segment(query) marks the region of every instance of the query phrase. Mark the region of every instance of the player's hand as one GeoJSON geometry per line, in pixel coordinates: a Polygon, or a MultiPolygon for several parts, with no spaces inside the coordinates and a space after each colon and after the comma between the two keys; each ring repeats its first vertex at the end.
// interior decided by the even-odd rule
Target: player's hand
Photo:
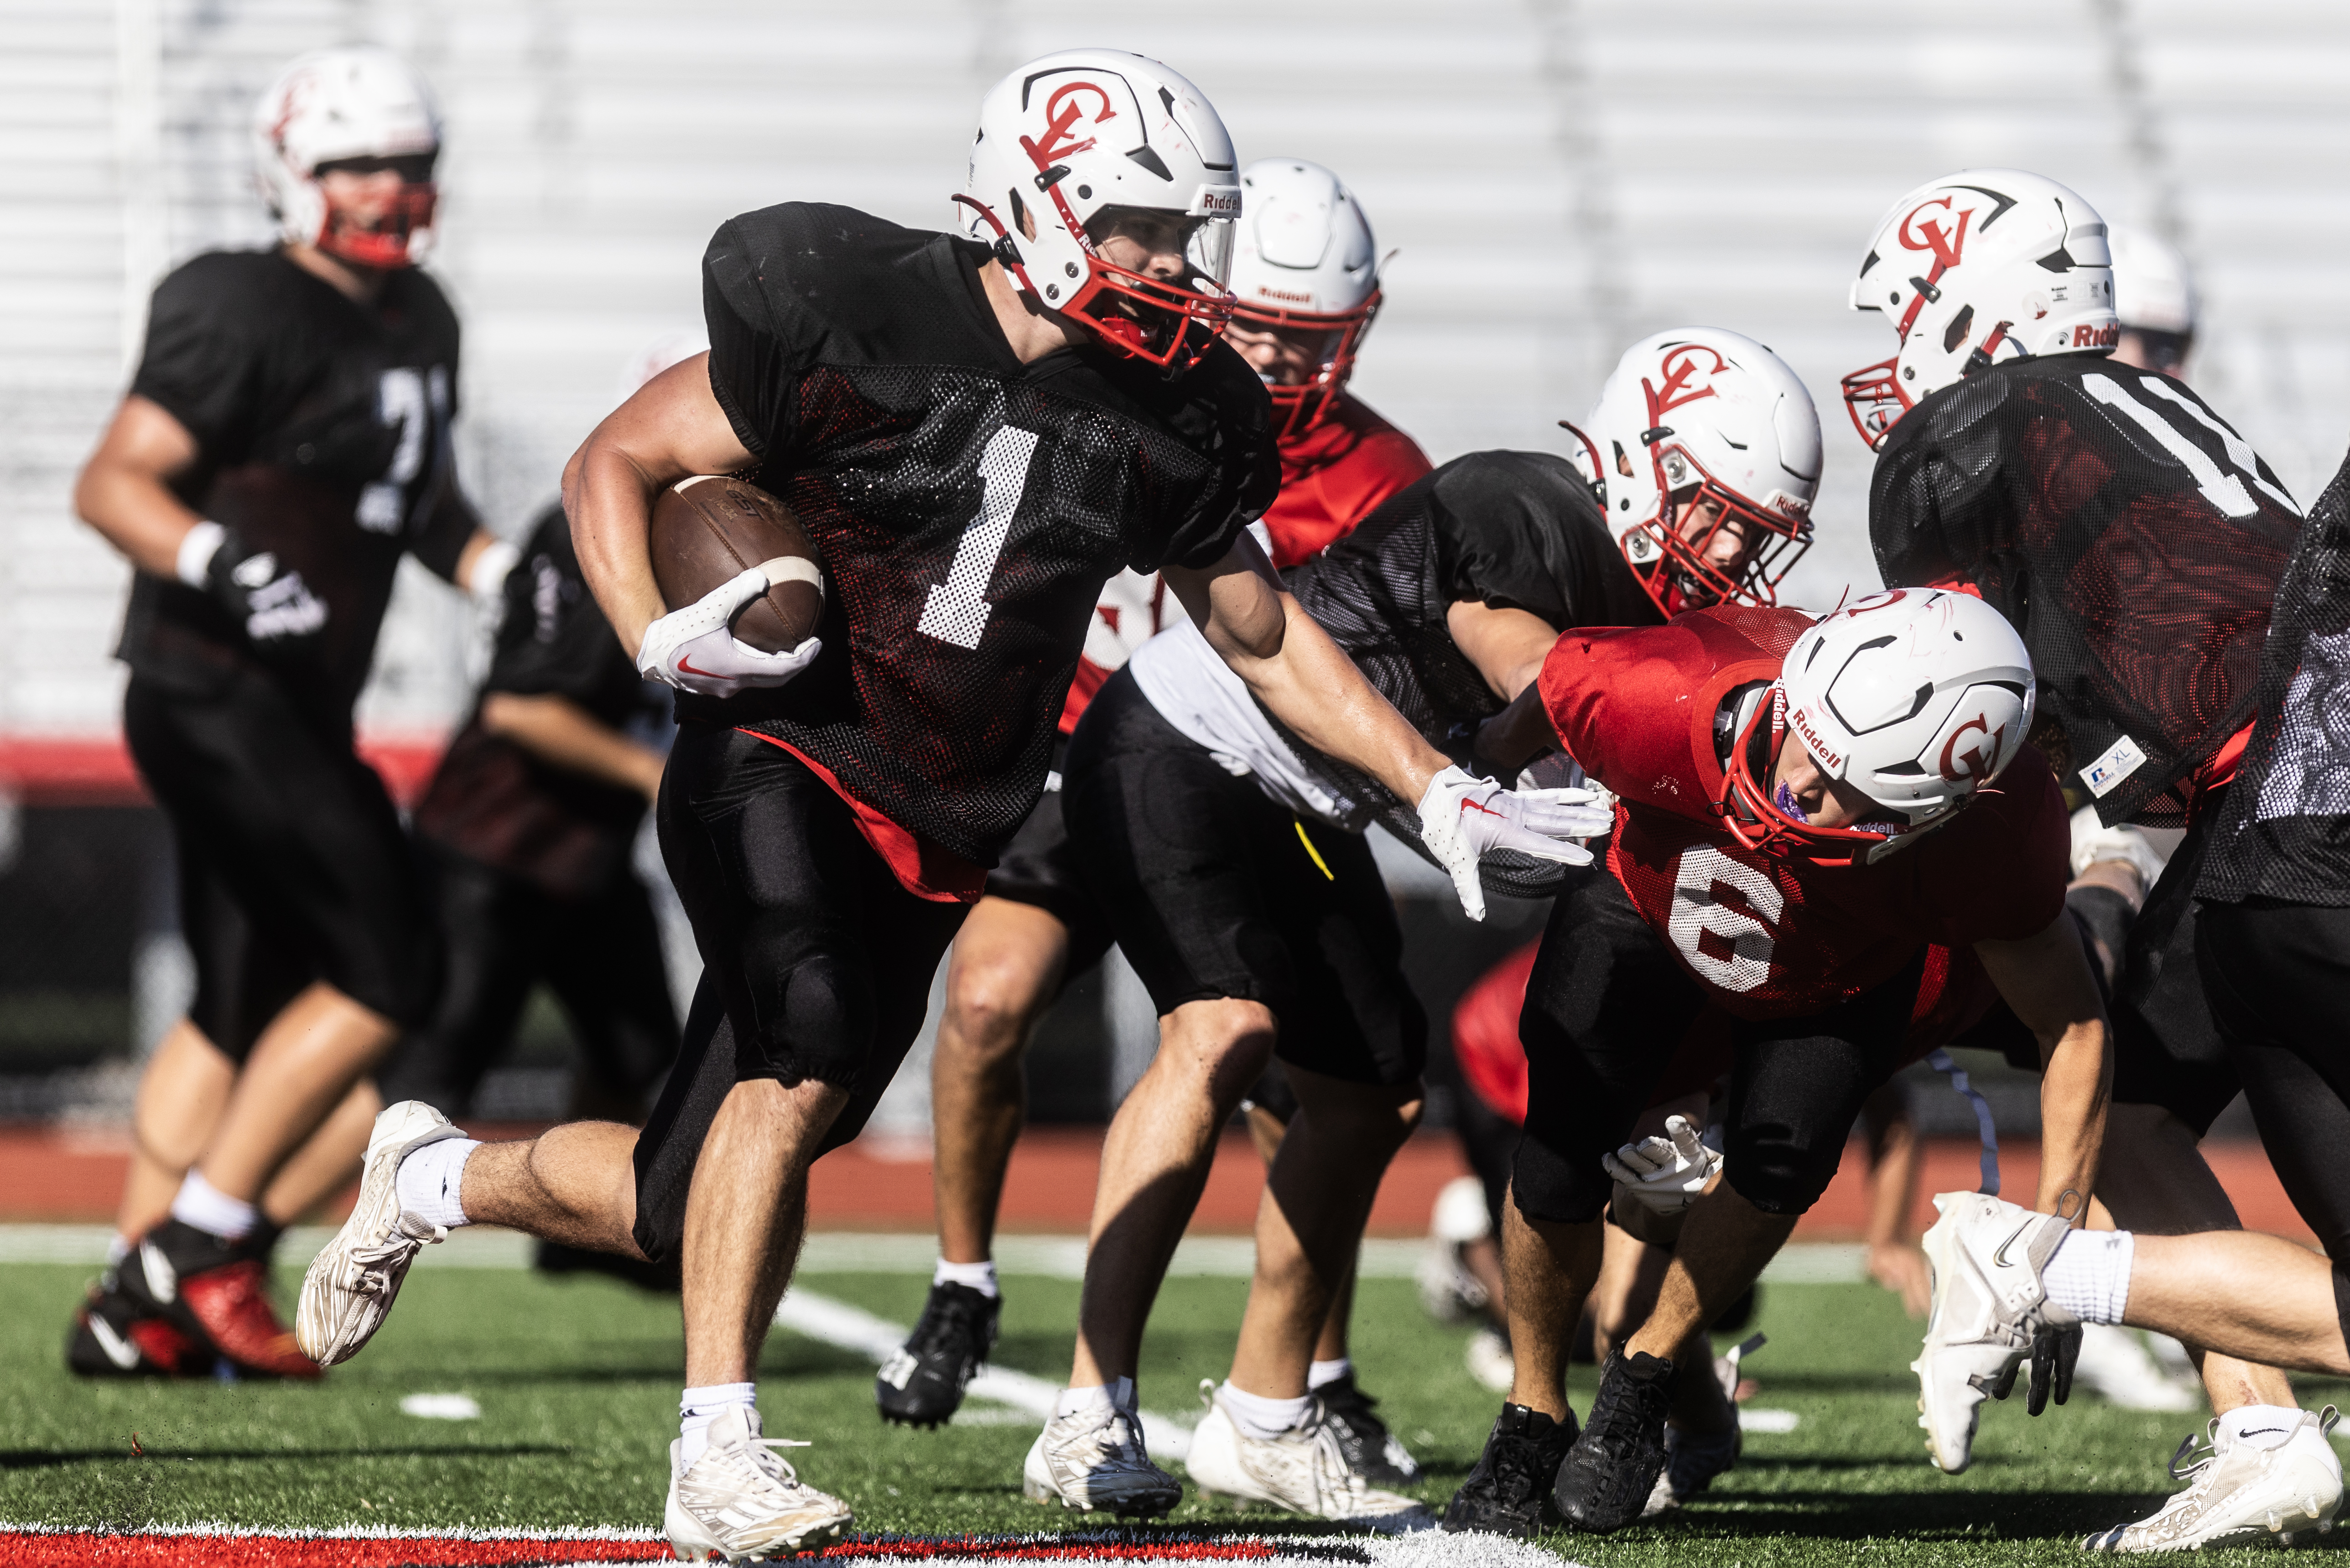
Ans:
{"type": "Polygon", "coordinates": [[[767,653],[734,638],[730,627],[736,612],[766,592],[772,585],[763,569],[754,566],[691,604],[660,618],[647,628],[636,662],[640,674],[682,691],[714,697],[730,697],[746,689],[780,686],[802,671],[820,653],[821,640],[811,636],[788,653],[767,653]]]}
{"type": "Polygon", "coordinates": [[[1667,1118],[1665,1136],[1653,1136],[1622,1146],[1616,1153],[1603,1156],[1602,1164],[1616,1184],[1614,1201],[1619,1209],[1638,1206],[1660,1218],[1678,1216],[1700,1196],[1723,1164],[1723,1156],[1702,1142],[1699,1129],[1685,1117],[1677,1115],[1667,1118]]]}
{"type": "Polygon", "coordinates": [[[1572,840],[1605,834],[1612,825],[1612,815],[1590,805],[1591,792],[1577,788],[1512,792],[1493,781],[1475,779],[1455,765],[1436,774],[1419,805],[1423,842],[1451,877],[1465,911],[1476,921],[1484,919],[1485,902],[1477,866],[1485,855],[1504,850],[1574,866],[1589,865],[1592,855],[1572,840]]]}
{"type": "Polygon", "coordinates": [[[2054,1403],[2064,1405],[2068,1398],[2083,1338],[2083,1326],[2076,1324],[2065,1327],[2043,1326],[2034,1337],[2029,1360],[2030,1372],[2027,1388],[2027,1414],[2035,1417],[2043,1411],[2053,1393],[2054,1403]]]}
{"type": "Polygon", "coordinates": [[[307,586],[299,571],[285,566],[274,552],[251,550],[234,530],[221,528],[203,570],[201,587],[234,618],[257,652],[271,661],[301,657],[316,644],[327,625],[329,607],[307,586]]]}

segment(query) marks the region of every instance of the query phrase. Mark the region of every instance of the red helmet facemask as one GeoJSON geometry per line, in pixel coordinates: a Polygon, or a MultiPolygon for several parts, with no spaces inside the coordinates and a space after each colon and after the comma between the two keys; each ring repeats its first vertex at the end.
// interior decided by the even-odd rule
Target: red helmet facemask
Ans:
{"type": "Polygon", "coordinates": [[[328,200],[326,204],[326,216],[315,244],[318,250],[350,263],[376,268],[391,269],[412,265],[410,253],[412,235],[432,226],[437,205],[437,184],[430,182],[404,182],[370,227],[362,227],[351,222],[346,210],[328,200]]]}
{"type": "MultiPolygon", "coordinates": [[[[1204,358],[1232,315],[1235,298],[1202,272],[1191,276],[1206,287],[1193,287],[1129,271],[1100,257],[1092,236],[1076,221],[1055,185],[1045,187],[1066,227],[1086,254],[1087,275],[1066,303],[1051,307],[1083,323],[1113,350],[1182,374],[1204,358]]],[[[993,210],[970,195],[957,193],[951,200],[976,211],[996,233],[995,256],[1041,304],[1045,297],[1030,278],[1018,252],[1018,242],[993,210]]]]}
{"type": "Polygon", "coordinates": [[[1761,703],[1735,741],[1725,764],[1723,786],[1717,808],[1726,828],[1742,846],[1754,851],[1832,867],[1875,861],[1915,830],[1907,825],[1874,824],[1853,827],[1828,827],[1813,825],[1775,804],[1764,781],[1774,775],[1789,733],[1784,722],[1784,687],[1773,681],[1768,701],[1761,703]]]}
{"type": "Polygon", "coordinates": [[[1266,384],[1274,413],[1274,431],[1277,441],[1294,441],[1324,421],[1350,378],[1360,346],[1383,300],[1377,289],[1364,303],[1348,311],[1325,314],[1283,308],[1256,302],[1240,301],[1232,311],[1232,322],[1255,331],[1325,335],[1326,350],[1313,377],[1300,385],[1266,384]]]}

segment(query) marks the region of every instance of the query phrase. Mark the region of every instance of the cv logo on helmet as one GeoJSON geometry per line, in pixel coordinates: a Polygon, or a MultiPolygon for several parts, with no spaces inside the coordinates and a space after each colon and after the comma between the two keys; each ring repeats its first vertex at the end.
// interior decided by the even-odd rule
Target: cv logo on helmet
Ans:
{"type": "Polygon", "coordinates": [[[1973,209],[1955,209],[1952,196],[1945,195],[1920,204],[1905,217],[1898,231],[1898,239],[1908,250],[1931,253],[1943,270],[1960,264],[1973,209]],[[1939,216],[1926,216],[1939,207],[1939,216]],[[1955,216],[1955,227],[1948,222],[1955,216]]]}
{"type": "Polygon", "coordinates": [[[1951,783],[1988,781],[1994,774],[1995,765],[2002,753],[2005,723],[1993,730],[1985,714],[1980,714],[1955,728],[1946,741],[1939,758],[1939,771],[1943,779],[1951,783]],[[1971,731],[1983,733],[1990,755],[1986,756],[1983,743],[1971,744],[1963,753],[1956,752],[1960,740],[1971,731]]]}
{"type": "Polygon", "coordinates": [[[1113,100],[1106,88],[1094,82],[1081,78],[1060,86],[1046,100],[1047,129],[1043,146],[1024,135],[1020,140],[1041,171],[1060,159],[1092,150],[1097,142],[1092,136],[1079,141],[1071,134],[1083,112],[1076,99],[1082,94],[1091,94],[1099,106],[1090,117],[1095,126],[1117,117],[1113,100]]]}
{"type": "Polygon", "coordinates": [[[1711,348],[1701,344],[1687,344],[1669,350],[1659,365],[1665,381],[1657,397],[1657,413],[1663,413],[1698,400],[1719,395],[1711,384],[1711,378],[1727,369],[1724,358],[1711,348]],[[1698,358],[1702,354],[1711,364],[1700,365],[1698,358]]]}

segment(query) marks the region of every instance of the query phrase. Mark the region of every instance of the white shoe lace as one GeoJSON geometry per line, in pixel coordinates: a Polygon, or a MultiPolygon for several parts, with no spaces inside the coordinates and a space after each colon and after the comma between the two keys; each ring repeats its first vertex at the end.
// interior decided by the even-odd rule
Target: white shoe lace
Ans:
{"type": "Polygon", "coordinates": [[[1052,1421],[1045,1449],[1055,1459],[1075,1464],[1084,1473],[1113,1469],[1134,1470],[1149,1467],[1149,1461],[1133,1417],[1113,1405],[1091,1407],[1052,1421]]]}
{"type": "Polygon", "coordinates": [[[426,1223],[411,1212],[402,1210],[381,1242],[350,1248],[348,1256],[357,1272],[346,1287],[357,1293],[380,1296],[389,1295],[396,1286],[397,1276],[422,1246],[444,1241],[448,1233],[444,1227],[426,1223]]]}

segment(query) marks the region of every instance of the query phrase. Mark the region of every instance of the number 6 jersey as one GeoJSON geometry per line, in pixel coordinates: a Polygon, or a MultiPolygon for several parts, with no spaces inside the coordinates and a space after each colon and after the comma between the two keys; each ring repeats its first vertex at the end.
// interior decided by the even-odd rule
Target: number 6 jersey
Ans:
{"type": "Polygon", "coordinates": [[[793,202],[737,217],[721,227],[703,259],[712,388],[743,444],[761,460],[756,479],[796,511],[821,555],[827,587],[820,658],[786,685],[724,699],[681,697],[680,719],[733,724],[784,743],[827,773],[839,793],[929,844],[988,867],[1041,795],[1066,694],[1105,583],[1121,571],[1212,565],[1274,495],[1280,469],[1261,380],[1221,341],[1181,376],[1088,344],[1022,365],[1000,329],[978,274],[987,247],[953,236],[910,230],[847,208],[793,202]]]}
{"type": "Polygon", "coordinates": [[[1825,1009],[1893,978],[1926,946],[1930,949],[1910,1040],[1920,1048],[1940,1044],[1980,1015],[1994,998],[1970,944],[2035,936],[2061,915],[2069,871],[2068,816],[2043,759],[2029,747],[1953,821],[1875,865],[1833,867],[1745,848],[1721,825],[1718,807],[1739,699],[1777,679],[1783,658],[1812,619],[1797,610],[1721,607],[1687,613],[1659,628],[1569,631],[1553,648],[1539,680],[1544,706],[1566,752],[1619,797],[1607,865],[1648,924],[1727,1012],[1747,1019],[1797,1017],[1825,1009]]]}
{"type": "MultiPolygon", "coordinates": [[[[329,611],[317,647],[300,666],[265,665],[308,714],[328,730],[348,727],[351,707],[363,685],[400,555],[411,552],[443,578],[451,576],[474,522],[455,491],[448,427],[455,410],[459,335],[457,319],[433,280],[412,268],[388,272],[376,302],[361,306],[277,252],[216,252],[193,258],[162,280],[153,297],[144,351],[130,390],[166,410],[196,441],[198,458],[172,484],[183,502],[298,571],[329,611]]],[[[255,663],[244,630],[205,593],[143,572],[136,576],[119,653],[143,680],[193,695],[218,690],[226,673],[255,663]]]]}
{"type": "Polygon", "coordinates": [[[2094,355],[2064,354],[2006,363],[1929,395],[1898,422],[1875,467],[1870,493],[1871,539],[1886,586],[1971,586],[2023,636],[2040,686],[2035,737],[2080,805],[2094,797],[2106,823],[2178,826],[2196,790],[2223,781],[2251,722],[2257,667],[2277,587],[2300,524],[2300,510],[2247,442],[2182,383],[2094,355]]]}

